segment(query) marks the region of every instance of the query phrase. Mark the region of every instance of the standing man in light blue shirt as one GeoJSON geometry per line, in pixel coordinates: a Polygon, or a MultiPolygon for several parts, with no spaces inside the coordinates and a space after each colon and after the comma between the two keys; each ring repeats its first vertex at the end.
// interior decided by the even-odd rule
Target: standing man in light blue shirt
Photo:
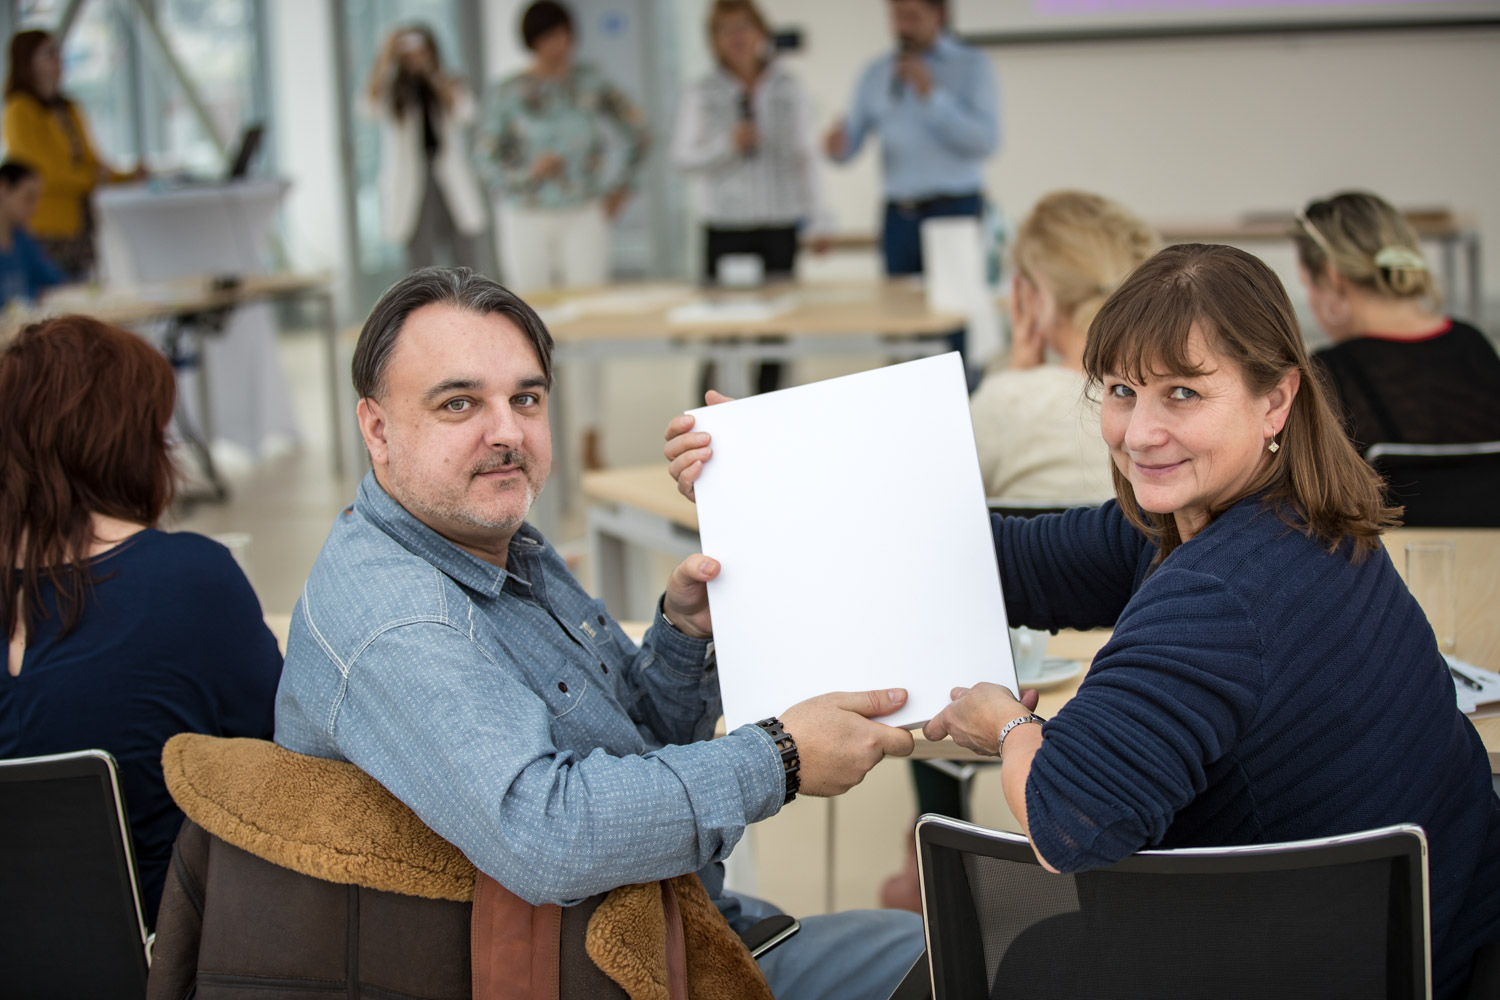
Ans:
{"type": "Polygon", "coordinates": [[[946,216],[979,216],[983,208],[983,165],[999,147],[1001,135],[998,86],[985,55],[956,41],[946,32],[946,0],[889,0],[897,51],[877,57],[861,75],[847,119],[835,124],[825,138],[826,152],[836,162],[845,163],[858,154],[871,130],[881,133],[885,212],[881,239],[886,271],[890,276],[922,273],[920,230],[923,219],[946,216]]]}
{"type": "MultiPolygon", "coordinates": [[[[886,754],[910,754],[912,734],[871,720],[904,704],[905,692],[834,693],[807,700],[772,718],[711,740],[721,707],[705,582],[719,574],[717,561],[692,555],[673,572],[651,626],[639,648],[569,573],[560,555],[525,519],[550,470],[551,337],[533,310],[505,288],[466,269],[426,268],[396,283],[377,304],[360,335],[353,362],[359,422],[372,464],[353,503],[337,518],[294,611],[276,708],[276,742],[297,752],[352,762],[376,779],[487,874],[527,902],[570,904],[615,887],[697,872],[731,927],[740,932],[775,909],[724,889],[722,863],[750,824],[776,813],[797,794],[832,795],[847,790],[886,754]]],[[[913,913],[853,911],[805,919],[801,931],[758,961],[778,999],[809,1000],[888,996],[922,950],[922,924],[913,913]]]]}

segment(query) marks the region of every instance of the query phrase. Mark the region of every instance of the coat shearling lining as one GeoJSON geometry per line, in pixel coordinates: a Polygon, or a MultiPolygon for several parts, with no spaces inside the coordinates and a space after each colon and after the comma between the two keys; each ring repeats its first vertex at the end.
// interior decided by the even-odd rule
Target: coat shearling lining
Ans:
{"type": "Polygon", "coordinates": [[[168,790],[184,813],[207,832],[268,862],[319,879],[426,898],[466,902],[473,899],[474,866],[456,847],[439,837],[390,792],[353,764],[297,754],[267,741],[180,734],[166,742],[162,760],[168,790]]]}

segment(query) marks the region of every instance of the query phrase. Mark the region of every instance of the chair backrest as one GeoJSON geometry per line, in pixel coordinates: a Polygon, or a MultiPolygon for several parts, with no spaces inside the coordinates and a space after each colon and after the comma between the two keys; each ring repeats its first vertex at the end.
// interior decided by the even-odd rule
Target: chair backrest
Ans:
{"type": "Polygon", "coordinates": [[[1101,499],[1080,499],[1076,500],[1060,499],[1049,500],[1031,499],[1017,499],[1001,497],[991,497],[986,500],[990,513],[1028,518],[1051,513],[1061,513],[1077,507],[1099,507],[1107,500],[1101,499]]]}
{"type": "Polygon", "coordinates": [[[1500,527],[1500,441],[1464,444],[1402,444],[1380,443],[1371,446],[1365,453],[1366,460],[1385,478],[1389,501],[1405,506],[1403,524],[1412,527],[1500,527]]]}
{"type": "Polygon", "coordinates": [[[1067,876],[1043,870],[1026,838],[928,814],[918,821],[917,838],[934,1000],[1024,996],[1028,1000],[1106,996],[1211,996],[1219,1000],[1243,998],[1418,998],[1430,996],[1427,849],[1422,829],[1408,825],[1310,841],[1223,848],[1141,852],[1113,866],[1067,876]]]}
{"type": "Polygon", "coordinates": [[[113,756],[101,750],[91,750],[44,757],[0,760],[0,977],[5,995],[23,997],[144,997],[148,966],[145,925],[131,840],[113,756]]]}

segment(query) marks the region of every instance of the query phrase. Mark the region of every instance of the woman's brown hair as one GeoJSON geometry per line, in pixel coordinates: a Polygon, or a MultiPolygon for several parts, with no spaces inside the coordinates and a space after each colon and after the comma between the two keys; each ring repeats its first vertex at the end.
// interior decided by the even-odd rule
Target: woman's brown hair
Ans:
{"type": "MultiPolygon", "coordinates": [[[[1137,268],[1105,303],[1088,331],[1084,367],[1095,392],[1112,376],[1143,382],[1154,378],[1203,374],[1189,353],[1190,333],[1196,326],[1215,355],[1233,365],[1252,394],[1268,394],[1293,370],[1301,377],[1275,452],[1266,451],[1262,468],[1243,493],[1209,511],[1210,521],[1243,497],[1261,492],[1287,523],[1333,550],[1352,539],[1352,558],[1358,559],[1379,546],[1379,534],[1396,524],[1401,510],[1385,506],[1379,477],[1355,451],[1328,402],[1328,393],[1311,366],[1290,301],[1280,281],[1267,265],[1248,253],[1228,246],[1185,244],[1162,249],[1137,268]]],[[[1182,542],[1172,515],[1143,511],[1129,482],[1116,466],[1112,472],[1120,507],[1129,520],[1159,545],[1162,558],[1182,542]]]]}
{"type": "Polygon", "coordinates": [[[174,374],[168,361],[155,348],[136,335],[85,316],[70,315],[27,326],[0,355],[0,570],[0,615],[8,638],[15,636],[19,594],[31,625],[41,621],[45,613],[40,591],[44,579],[54,586],[64,634],[76,627],[93,580],[87,564],[94,537],[92,514],[153,526],[174,496],[175,472],[164,434],[177,398],[174,374]]]}
{"type": "Polygon", "coordinates": [[[9,46],[9,62],[3,97],[8,98],[17,93],[25,93],[39,100],[44,100],[36,87],[33,75],[33,63],[36,52],[45,44],[53,40],[53,36],[48,32],[34,29],[19,32],[12,36],[9,46]]]}

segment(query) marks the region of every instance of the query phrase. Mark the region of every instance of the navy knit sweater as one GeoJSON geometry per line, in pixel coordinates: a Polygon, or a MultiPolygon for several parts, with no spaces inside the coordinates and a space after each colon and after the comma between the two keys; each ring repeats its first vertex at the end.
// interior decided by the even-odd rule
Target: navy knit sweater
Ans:
{"type": "Polygon", "coordinates": [[[1332,555],[1253,498],[1240,502],[1151,570],[1156,550],[1113,504],[1034,519],[995,518],[993,525],[1010,622],[1038,629],[1114,627],[1076,696],[1045,727],[1026,788],[1029,830],[1042,856],[1064,872],[1108,865],[1144,848],[1248,844],[1335,835],[1404,822],[1422,825],[1429,839],[1431,920],[1435,995],[1450,995],[1465,981],[1474,950],[1500,937],[1500,810],[1481,739],[1456,708],[1454,687],[1427,621],[1383,550],[1354,563],[1347,547],[1332,555]]]}

